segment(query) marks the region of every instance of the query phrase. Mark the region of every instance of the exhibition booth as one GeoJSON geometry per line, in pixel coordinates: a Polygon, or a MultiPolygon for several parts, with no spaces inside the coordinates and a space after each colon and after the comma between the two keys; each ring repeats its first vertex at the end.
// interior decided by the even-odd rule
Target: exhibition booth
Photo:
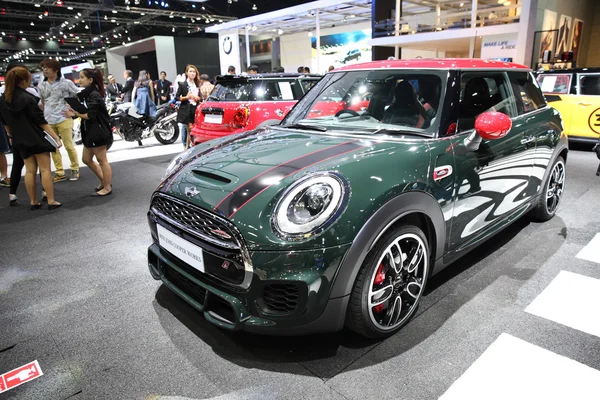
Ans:
{"type": "Polygon", "coordinates": [[[393,1],[381,0],[350,2],[346,0],[320,0],[314,2],[220,24],[207,28],[206,32],[219,34],[220,72],[225,73],[228,66],[233,65],[241,72],[250,64],[260,65],[260,71],[267,71],[276,66],[283,66],[287,72],[296,71],[298,66],[309,66],[312,72],[323,73],[331,66],[336,68],[349,63],[393,57],[405,59],[414,58],[476,58],[512,61],[536,68],[544,61],[544,68],[585,65],[589,49],[593,48],[592,26],[593,4],[582,0],[569,3],[544,0],[485,0],[437,2],[433,5],[414,0],[393,1]]]}
{"type": "Polygon", "coordinates": [[[108,71],[115,76],[117,82],[124,82],[123,71],[128,69],[132,71],[135,78],[141,69],[148,71],[153,79],[158,79],[160,71],[165,71],[168,78],[174,78],[177,74],[182,73],[188,64],[196,65],[199,70],[212,76],[220,73],[218,63],[219,55],[217,38],[194,38],[182,37],[154,36],[145,39],[111,48],[106,51],[106,56],[108,71]]]}

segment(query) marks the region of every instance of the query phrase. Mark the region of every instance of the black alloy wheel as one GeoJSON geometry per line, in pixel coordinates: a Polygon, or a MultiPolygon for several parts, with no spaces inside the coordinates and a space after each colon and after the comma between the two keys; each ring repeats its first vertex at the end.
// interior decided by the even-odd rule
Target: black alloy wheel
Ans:
{"type": "Polygon", "coordinates": [[[409,320],[416,310],[423,292],[429,272],[429,263],[430,253],[427,239],[420,227],[408,225],[402,225],[383,236],[368,254],[358,274],[350,300],[346,321],[347,326],[358,334],[372,338],[384,338],[390,336],[399,330],[409,320]]]}

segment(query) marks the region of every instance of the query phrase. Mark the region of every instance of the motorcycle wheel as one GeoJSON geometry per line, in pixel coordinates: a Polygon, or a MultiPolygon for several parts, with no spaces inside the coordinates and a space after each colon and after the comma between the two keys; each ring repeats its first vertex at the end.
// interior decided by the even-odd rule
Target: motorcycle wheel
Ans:
{"type": "Polygon", "coordinates": [[[177,139],[179,135],[179,128],[176,121],[173,121],[166,126],[165,125],[165,130],[169,132],[161,134],[161,132],[155,130],[154,134],[156,138],[160,143],[165,144],[170,144],[174,143],[177,139]]]}

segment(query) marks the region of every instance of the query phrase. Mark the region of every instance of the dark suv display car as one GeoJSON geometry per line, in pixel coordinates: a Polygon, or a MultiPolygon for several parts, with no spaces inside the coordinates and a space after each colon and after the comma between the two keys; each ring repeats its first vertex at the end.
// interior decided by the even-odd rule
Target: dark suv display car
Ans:
{"type": "Polygon", "coordinates": [[[266,125],[278,124],[293,106],[321,77],[320,75],[311,75],[288,73],[272,73],[241,76],[226,75],[218,77],[215,88],[207,100],[198,106],[196,112],[195,123],[191,133],[192,143],[196,144],[217,138],[257,128],[266,125]]]}
{"type": "Polygon", "coordinates": [[[150,273],[202,313],[208,321],[225,329],[285,334],[340,330],[344,325],[367,337],[384,337],[395,333],[415,312],[429,278],[527,213],[541,221],[553,218],[563,194],[568,149],[559,113],[548,106],[530,70],[518,64],[477,60],[418,60],[375,61],[344,67],[325,75],[279,124],[201,144],[175,157],[152,198],[148,215],[153,241],[148,253],[150,273]],[[327,106],[332,100],[346,102],[343,108],[327,106]],[[356,96],[362,106],[352,108],[356,96]]]}

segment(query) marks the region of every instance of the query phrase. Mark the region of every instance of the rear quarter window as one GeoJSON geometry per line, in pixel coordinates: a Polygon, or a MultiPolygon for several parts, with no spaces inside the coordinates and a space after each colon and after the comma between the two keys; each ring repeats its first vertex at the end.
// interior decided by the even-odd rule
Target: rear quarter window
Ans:
{"type": "Polygon", "coordinates": [[[519,115],[533,111],[534,111],[545,106],[546,104],[544,97],[537,83],[530,72],[509,72],[508,74],[514,94],[516,98],[516,102],[519,115]]]}

